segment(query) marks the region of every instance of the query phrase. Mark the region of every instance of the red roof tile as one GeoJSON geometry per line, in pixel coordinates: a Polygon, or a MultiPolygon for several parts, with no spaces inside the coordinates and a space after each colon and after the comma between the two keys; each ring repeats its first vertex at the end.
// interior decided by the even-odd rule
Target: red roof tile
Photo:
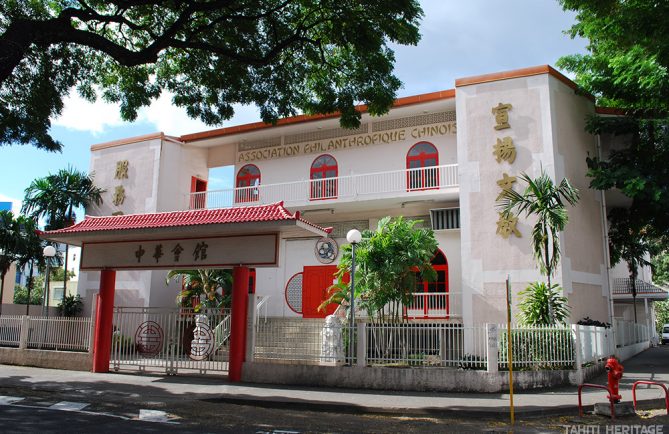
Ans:
{"type": "Polygon", "coordinates": [[[111,216],[86,216],[84,220],[72,226],[58,230],[43,232],[48,236],[64,234],[137,229],[162,228],[171,227],[205,225],[214,224],[231,224],[255,222],[286,221],[298,221],[302,222],[327,233],[331,232],[332,228],[323,228],[301,218],[299,211],[292,214],[283,207],[283,202],[266,205],[219,209],[204,209],[145,214],[138,214],[111,216]]]}

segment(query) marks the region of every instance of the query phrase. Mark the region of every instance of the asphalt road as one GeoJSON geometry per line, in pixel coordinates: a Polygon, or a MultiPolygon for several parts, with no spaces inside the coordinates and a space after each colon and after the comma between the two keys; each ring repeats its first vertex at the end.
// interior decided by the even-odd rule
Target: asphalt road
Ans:
{"type": "Polygon", "coordinates": [[[564,416],[538,417],[520,417],[515,426],[511,426],[507,415],[499,416],[478,417],[471,414],[443,413],[433,415],[342,413],[341,407],[328,411],[317,411],[295,405],[276,406],[268,402],[268,406],[246,405],[213,399],[199,399],[173,395],[163,396],[149,393],[138,387],[135,393],[115,393],[107,388],[85,387],[75,384],[47,388],[25,383],[0,386],[0,433],[114,433],[216,433],[294,434],[311,433],[483,433],[564,433],[577,432],[600,433],[669,433],[669,418],[664,410],[648,411],[640,416],[619,420],[615,423],[630,427],[645,425],[656,427],[651,431],[630,430],[624,431],[607,430],[610,420],[597,416],[576,417],[574,411],[564,416]],[[162,421],[151,422],[140,420],[143,414],[160,413],[162,421]]]}

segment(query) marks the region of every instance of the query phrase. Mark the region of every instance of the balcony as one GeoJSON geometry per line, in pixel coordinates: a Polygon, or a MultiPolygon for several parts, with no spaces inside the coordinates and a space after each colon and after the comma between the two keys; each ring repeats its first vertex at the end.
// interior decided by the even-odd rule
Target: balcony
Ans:
{"type": "Polygon", "coordinates": [[[384,199],[398,199],[425,200],[441,198],[446,199],[457,199],[458,187],[458,165],[454,164],[423,168],[409,169],[350,175],[331,178],[307,180],[273,184],[263,184],[247,187],[191,193],[188,201],[190,209],[207,208],[225,208],[235,206],[262,205],[283,201],[285,206],[300,207],[310,207],[327,204],[384,199]],[[444,198],[445,193],[451,193],[452,197],[444,198]]]}
{"type": "Polygon", "coordinates": [[[461,292],[445,292],[441,293],[431,292],[419,292],[417,293],[412,293],[410,303],[404,307],[404,317],[407,319],[453,319],[462,317],[462,308],[461,304],[462,296],[461,292]]]}

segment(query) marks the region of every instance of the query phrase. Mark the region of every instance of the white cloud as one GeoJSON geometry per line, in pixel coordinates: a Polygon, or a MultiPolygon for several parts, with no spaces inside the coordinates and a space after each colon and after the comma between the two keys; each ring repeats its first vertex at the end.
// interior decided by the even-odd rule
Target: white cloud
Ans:
{"type": "Polygon", "coordinates": [[[64,101],[64,108],[61,116],[52,120],[53,125],[61,126],[73,130],[82,131],[86,131],[96,135],[103,133],[107,127],[121,126],[125,123],[120,117],[118,106],[107,103],[99,99],[93,104],[73,92],[64,101]]]}
{"type": "MultiPolygon", "coordinates": [[[[73,92],[64,101],[65,106],[61,116],[52,120],[53,125],[61,126],[72,130],[88,132],[97,136],[110,127],[116,127],[131,124],[120,119],[119,108],[116,104],[107,103],[99,99],[94,103],[90,103],[73,92]]],[[[199,120],[189,118],[184,108],[172,105],[172,95],[165,91],[151,106],[140,109],[136,122],[152,124],[156,131],[160,131],[170,135],[180,135],[209,130],[217,127],[207,125],[199,120]]],[[[223,126],[228,126],[259,121],[259,111],[253,106],[234,105],[235,115],[232,119],[225,122],[223,126]]]]}

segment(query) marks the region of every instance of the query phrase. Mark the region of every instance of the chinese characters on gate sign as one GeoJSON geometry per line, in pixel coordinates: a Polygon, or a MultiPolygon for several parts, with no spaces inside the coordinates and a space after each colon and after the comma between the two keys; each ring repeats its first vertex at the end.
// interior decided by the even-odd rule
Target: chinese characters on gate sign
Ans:
{"type": "MultiPolygon", "coordinates": [[[[178,242],[173,245],[169,244],[165,246],[161,243],[154,246],[152,256],[154,259],[156,264],[159,264],[165,253],[165,248],[167,248],[172,255],[173,262],[177,263],[180,262],[182,252],[186,249],[178,242]]],[[[196,243],[192,251],[193,261],[203,261],[207,259],[207,250],[209,246],[204,240],[196,243]]],[[[140,243],[137,247],[134,253],[138,263],[142,263],[143,256],[147,253],[140,243]]]]}
{"type": "MultiPolygon", "coordinates": [[[[501,138],[497,138],[496,142],[493,146],[493,154],[498,164],[506,163],[513,164],[516,158],[516,149],[512,137],[506,136],[501,138]]],[[[511,234],[521,238],[521,234],[517,228],[518,217],[510,213],[503,213],[498,213],[498,217],[496,233],[507,240],[511,234]]],[[[495,121],[494,129],[498,131],[511,128],[509,121],[509,112],[512,108],[511,104],[504,104],[500,102],[497,106],[492,108],[495,121]]],[[[495,181],[500,189],[496,200],[500,199],[505,191],[511,190],[516,180],[516,176],[511,176],[505,172],[500,180],[495,181]]]]}

